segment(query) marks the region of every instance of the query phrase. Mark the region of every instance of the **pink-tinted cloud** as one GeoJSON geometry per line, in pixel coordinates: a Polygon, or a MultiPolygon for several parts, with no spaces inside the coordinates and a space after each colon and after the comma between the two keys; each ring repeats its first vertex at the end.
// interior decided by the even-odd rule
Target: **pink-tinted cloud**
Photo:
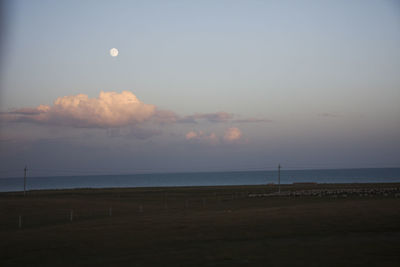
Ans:
{"type": "Polygon", "coordinates": [[[202,142],[210,143],[211,144],[215,144],[219,142],[219,139],[215,133],[206,134],[202,131],[194,132],[196,131],[189,131],[185,136],[186,140],[194,140],[202,142]]]}
{"type": "MultiPolygon", "coordinates": [[[[110,92],[101,92],[98,98],[90,98],[84,94],[80,94],[73,96],[66,96],[58,98],[52,106],[41,105],[33,109],[20,109],[8,114],[6,120],[31,122],[55,125],[63,125],[75,127],[90,128],[99,128],[118,127],[130,125],[150,120],[154,116],[158,114],[155,106],[141,102],[134,94],[128,91],[123,91],[122,93],[110,92]]],[[[158,115],[163,119],[164,115],[158,115]]]]}
{"type": "Polygon", "coordinates": [[[237,143],[242,141],[242,133],[240,129],[235,127],[231,127],[226,130],[223,136],[219,137],[213,132],[209,134],[207,134],[202,131],[193,131],[193,130],[186,133],[185,138],[187,140],[195,141],[199,141],[205,143],[209,143],[216,144],[221,142],[228,143],[237,143]]]}
{"type": "MultiPolygon", "coordinates": [[[[77,128],[102,128],[112,130],[108,133],[113,136],[133,137],[143,139],[161,134],[161,129],[166,125],[178,123],[196,123],[201,122],[224,123],[230,123],[235,121],[242,122],[260,122],[264,120],[250,118],[248,119],[234,120],[235,114],[225,112],[205,113],[196,113],[192,115],[181,117],[172,111],[166,110],[159,110],[155,105],[143,103],[132,92],[124,91],[120,93],[114,92],[101,92],[98,97],[92,98],[84,94],[60,97],[56,99],[52,105],[41,105],[35,108],[23,108],[10,112],[0,113],[0,121],[7,122],[27,122],[45,125],[58,125],[77,128]]],[[[218,136],[213,132],[207,134],[201,131],[191,131],[186,134],[186,140],[196,140],[209,143],[232,142],[241,139],[241,131],[237,128],[229,128],[224,135],[218,136]]]]}
{"type": "Polygon", "coordinates": [[[45,105],[41,105],[35,108],[23,108],[10,112],[0,113],[0,120],[12,122],[29,122],[48,125],[60,125],[81,128],[110,128],[130,126],[149,121],[160,124],[185,123],[196,123],[201,122],[224,123],[235,122],[239,123],[254,122],[265,122],[269,120],[261,119],[247,118],[234,120],[236,115],[223,111],[212,113],[194,113],[196,114],[181,117],[172,111],[166,110],[160,110],[154,105],[142,103],[132,92],[124,91],[122,93],[112,92],[101,92],[97,98],[90,98],[84,94],[80,94],[72,96],[66,96],[57,98],[51,106],[45,105]]]}
{"type": "Polygon", "coordinates": [[[230,127],[232,128],[227,129],[224,134],[223,139],[226,142],[235,142],[241,139],[242,137],[242,133],[240,129],[235,127],[230,127]]]}
{"type": "Polygon", "coordinates": [[[195,139],[198,138],[199,134],[193,131],[189,131],[191,132],[188,132],[185,136],[187,140],[195,139]]]}

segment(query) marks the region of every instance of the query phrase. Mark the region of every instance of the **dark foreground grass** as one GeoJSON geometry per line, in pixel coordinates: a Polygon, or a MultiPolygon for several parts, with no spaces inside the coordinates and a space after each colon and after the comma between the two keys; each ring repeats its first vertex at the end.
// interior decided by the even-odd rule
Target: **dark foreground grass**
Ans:
{"type": "MultiPolygon", "coordinates": [[[[260,194],[273,192],[277,189],[272,186],[232,186],[228,187],[202,187],[156,188],[38,191],[30,192],[25,198],[19,193],[0,193],[0,266],[189,266],[400,266],[400,199],[394,195],[352,195],[339,197],[325,196],[292,197],[284,196],[249,198],[248,194],[260,194]],[[21,228],[19,228],[19,216],[21,216],[21,228]]],[[[400,186],[399,184],[345,184],[339,185],[284,185],[282,191],[294,191],[313,189],[339,190],[353,188],[375,189],[400,186]]]]}

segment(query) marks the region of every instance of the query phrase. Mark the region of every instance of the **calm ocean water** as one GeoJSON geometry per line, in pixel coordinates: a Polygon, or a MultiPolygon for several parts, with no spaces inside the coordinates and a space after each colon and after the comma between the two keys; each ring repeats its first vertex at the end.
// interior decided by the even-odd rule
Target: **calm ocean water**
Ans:
{"type": "MultiPolygon", "coordinates": [[[[152,187],[175,186],[198,186],[221,185],[254,185],[272,183],[277,183],[277,171],[245,171],[241,172],[213,172],[191,173],[146,174],[122,175],[71,176],[43,177],[27,177],[27,190],[44,189],[96,188],[123,187],[152,187]]],[[[289,184],[295,182],[339,183],[383,183],[400,182],[400,168],[373,168],[369,169],[345,169],[323,170],[285,170],[281,171],[281,184],[289,184]]],[[[23,190],[23,178],[0,178],[0,192],[13,191],[19,191],[23,190]]]]}

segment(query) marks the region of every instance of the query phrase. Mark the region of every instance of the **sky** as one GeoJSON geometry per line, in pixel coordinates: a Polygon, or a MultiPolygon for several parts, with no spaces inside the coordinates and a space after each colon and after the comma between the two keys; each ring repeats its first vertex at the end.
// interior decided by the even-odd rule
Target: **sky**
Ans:
{"type": "Polygon", "coordinates": [[[21,176],[23,168],[27,164],[33,176],[52,175],[250,170],[274,169],[280,163],[286,169],[400,167],[400,3],[396,1],[160,1],[17,1],[2,1],[0,73],[0,177],[21,176]],[[112,57],[109,52],[114,47],[120,51],[118,57],[112,57]]]}

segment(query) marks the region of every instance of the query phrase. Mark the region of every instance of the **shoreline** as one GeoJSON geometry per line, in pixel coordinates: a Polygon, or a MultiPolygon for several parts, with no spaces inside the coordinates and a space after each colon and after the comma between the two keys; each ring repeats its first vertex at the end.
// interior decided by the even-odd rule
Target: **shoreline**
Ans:
{"type": "MultiPolygon", "coordinates": [[[[110,176],[125,176],[148,175],[171,175],[178,174],[176,175],[187,174],[197,174],[230,173],[236,173],[257,172],[278,173],[277,169],[269,169],[265,170],[259,169],[253,170],[227,170],[205,171],[180,171],[162,172],[164,171],[156,172],[121,173],[99,174],[87,174],[65,175],[56,175],[34,176],[29,177],[32,178],[54,178],[71,177],[110,176]]],[[[281,173],[291,172],[295,172],[324,171],[343,171],[366,170],[385,170],[383,169],[392,170],[400,170],[400,167],[359,167],[361,168],[353,167],[347,168],[315,168],[293,169],[281,169],[281,173]]],[[[13,179],[11,178],[23,179],[23,176],[12,176],[10,177],[0,177],[0,179],[13,179]]]]}
{"type": "MultiPolygon", "coordinates": [[[[43,192],[50,192],[75,191],[96,190],[100,191],[104,190],[108,191],[112,190],[117,191],[129,190],[127,191],[136,190],[151,190],[184,189],[209,189],[216,188],[214,189],[231,188],[247,188],[252,189],[250,188],[261,189],[259,188],[269,189],[278,188],[278,184],[245,184],[241,185],[200,185],[178,186],[148,186],[126,187],[87,187],[65,188],[38,189],[26,190],[27,193],[43,192]]],[[[340,187],[370,187],[376,186],[380,187],[385,186],[400,186],[400,182],[379,182],[373,183],[369,182],[363,183],[364,182],[356,183],[327,183],[305,182],[296,182],[288,184],[281,184],[281,189],[292,190],[297,188],[301,188],[305,187],[309,188],[314,187],[340,187]]],[[[7,194],[19,194],[25,192],[22,190],[20,191],[0,191],[0,195],[7,194]]]]}

